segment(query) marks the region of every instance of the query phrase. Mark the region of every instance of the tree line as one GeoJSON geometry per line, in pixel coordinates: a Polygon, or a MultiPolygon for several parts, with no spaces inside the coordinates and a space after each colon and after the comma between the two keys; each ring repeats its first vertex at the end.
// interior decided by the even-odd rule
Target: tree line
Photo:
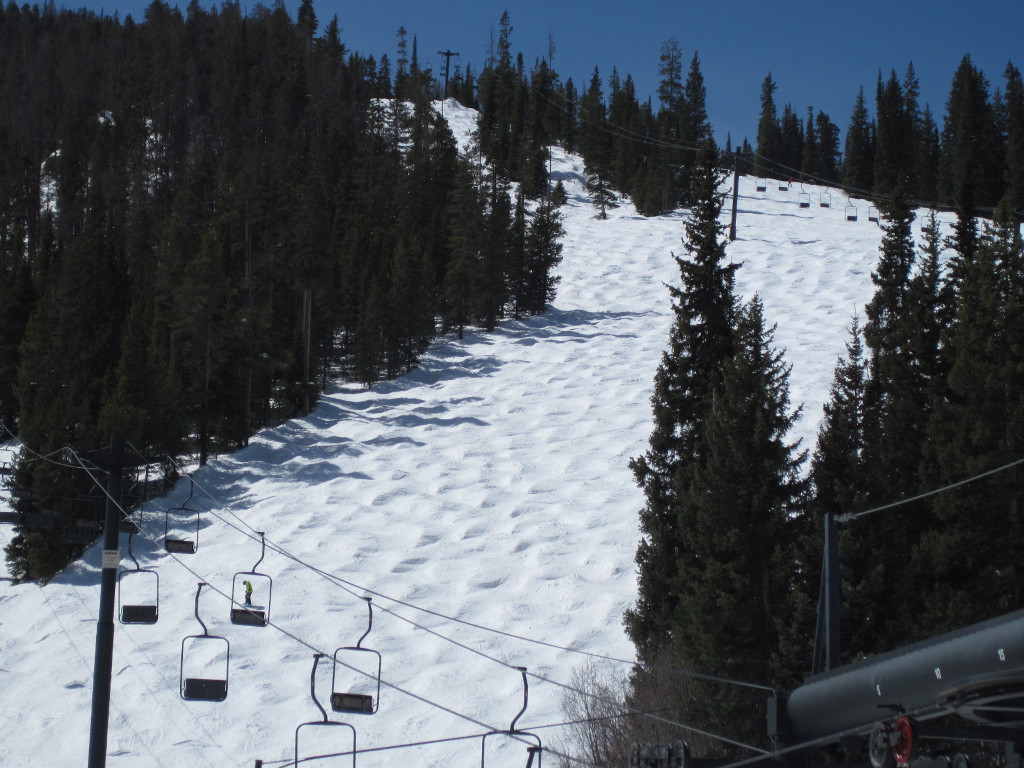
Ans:
{"type": "MultiPolygon", "coordinates": [[[[538,172],[532,184],[515,184],[521,165],[496,142],[503,129],[482,130],[478,148],[465,154],[431,101],[442,95],[435,77],[419,65],[416,46],[400,29],[396,62],[347,50],[334,17],[321,29],[311,2],[304,0],[293,20],[280,2],[245,12],[237,1],[206,10],[193,1],[184,12],[154,0],[142,21],[9,3],[0,24],[0,420],[31,449],[20,456],[13,479],[14,507],[23,516],[7,553],[14,578],[47,578],[79,550],[103,504],[62,460],[38,460],[62,448],[99,449],[117,432],[145,457],[189,455],[202,465],[214,452],[239,448],[260,428],[309,411],[330,378],[342,377],[369,385],[411,370],[433,337],[542,312],[554,297],[561,254],[560,196],[538,172]]],[[[505,47],[481,72],[479,92],[502,109],[512,109],[509,59],[505,47]]]]}
{"type": "Polygon", "coordinates": [[[879,71],[875,91],[873,118],[862,86],[857,95],[841,149],[838,130],[827,114],[809,109],[804,120],[786,103],[780,116],[774,99],[777,86],[770,73],[762,83],[756,151],[752,167],[755,175],[796,178],[839,186],[849,192],[886,198],[901,184],[908,199],[933,205],[972,206],[990,216],[1005,196],[1012,210],[1024,212],[1024,82],[1018,69],[1009,61],[1003,73],[1003,87],[993,90],[985,75],[966,54],[955,71],[941,124],[929,105],[920,103],[920,84],[912,63],[908,65],[902,80],[893,69],[885,79],[879,71]]]}
{"type": "Polygon", "coordinates": [[[1021,520],[1024,430],[1024,248],[1018,215],[1005,192],[991,221],[975,218],[971,183],[960,184],[955,221],[944,232],[934,211],[924,213],[921,242],[915,242],[911,228],[919,212],[909,203],[910,170],[905,168],[880,206],[882,236],[871,301],[851,321],[846,351],[838,362],[815,445],[805,448],[786,438],[799,409],[790,402],[787,367],[757,298],[743,303],[734,294],[735,265],[725,258],[720,163],[710,143],[694,165],[693,208],[686,226],[679,287],[673,289],[674,324],[654,382],[652,430],[647,451],[630,463],[645,497],[637,552],[638,598],[624,620],[639,659],[622,697],[629,711],[671,712],[665,718],[698,731],[637,718],[615,719],[602,764],[623,764],[634,742],[671,744],[687,738],[695,755],[731,757],[741,743],[767,749],[764,688],[791,691],[813,668],[825,514],[840,521],[842,664],[1024,608],[1024,573],[1016,561],[1024,532],[1021,520]]]}

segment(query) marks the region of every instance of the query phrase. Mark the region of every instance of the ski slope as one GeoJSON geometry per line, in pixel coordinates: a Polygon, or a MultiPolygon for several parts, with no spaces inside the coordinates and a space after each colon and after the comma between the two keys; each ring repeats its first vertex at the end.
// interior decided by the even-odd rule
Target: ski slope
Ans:
{"type": "MultiPolygon", "coordinates": [[[[171,556],[162,547],[166,510],[188,497],[188,480],[142,510],[133,553],[160,576],[159,623],[116,626],[107,765],[119,768],[284,765],[293,760],[297,725],[323,719],[309,695],[313,654],[356,644],[368,624],[365,596],[373,596],[373,628],[361,645],[381,652],[383,684],[376,716],[329,714],[356,727],[360,766],[476,766],[482,758],[480,737],[392,749],[386,747],[506,730],[524,702],[519,665],[529,671],[529,705],[517,723],[556,750],[566,746],[559,701],[574,669],[596,654],[622,660],[597,662],[607,673],[626,674],[633,653],[620,619],[635,597],[635,553],[642,496],[628,468],[629,458],[644,453],[651,425],[649,397],[672,320],[668,284],[677,284],[685,211],[644,219],[627,201],[601,221],[586,196],[580,159],[555,149],[551,167],[568,191],[561,284],[550,312],[484,333],[437,339],[415,372],[369,389],[335,382],[311,414],[257,434],[245,450],[218,457],[193,475],[200,522],[198,552],[171,556]],[[198,609],[210,632],[230,641],[229,692],[222,703],[183,701],[178,694],[182,638],[202,632],[194,614],[197,583],[206,581],[198,609]],[[228,621],[233,577],[251,568],[261,554],[257,531],[265,531],[269,549],[258,570],[273,579],[269,627],[235,626],[228,621]]],[[[738,238],[728,248],[743,296],[760,295],[791,368],[791,399],[805,409],[793,436],[811,449],[837,357],[843,353],[851,320],[870,298],[881,232],[860,200],[858,222],[847,222],[843,193],[807,186],[811,208],[798,206],[800,186],[756,192],[754,178],[742,177],[739,185],[738,238]],[[819,207],[821,192],[831,193],[832,208],[819,207]]],[[[101,547],[99,543],[48,585],[0,583],[0,766],[83,766],[88,750],[101,547]]],[[[352,745],[346,728],[306,729],[310,750],[344,751],[352,745]]],[[[525,748],[506,740],[488,739],[488,766],[525,765],[525,748]]],[[[444,112],[464,143],[475,115],[449,100],[444,112]]],[[[325,703],[332,687],[329,662],[320,664],[316,689],[325,703]]],[[[350,766],[351,756],[302,764],[350,766]]],[[[122,567],[131,567],[122,535],[122,567]]],[[[10,540],[11,528],[2,527],[0,544],[10,540]]]]}

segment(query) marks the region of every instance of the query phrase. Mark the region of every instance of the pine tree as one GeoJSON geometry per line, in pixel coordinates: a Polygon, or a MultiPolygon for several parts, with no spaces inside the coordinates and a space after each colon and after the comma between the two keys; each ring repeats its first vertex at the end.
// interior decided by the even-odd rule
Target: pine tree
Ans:
{"type": "Polygon", "coordinates": [[[1017,211],[1018,220],[1024,216],[1024,81],[1019,70],[1009,62],[1003,75],[1006,81],[1005,93],[1006,113],[1006,193],[1011,210],[1017,211]]]}
{"type": "Polygon", "coordinates": [[[803,127],[800,120],[790,104],[786,104],[779,122],[779,127],[781,139],[780,153],[777,159],[782,166],[779,170],[783,177],[790,178],[799,170],[802,161],[803,147],[805,139],[803,127]]]}
{"type": "Polygon", "coordinates": [[[988,81],[980,70],[975,67],[969,55],[965,55],[955,74],[946,106],[946,116],[941,138],[941,154],[939,172],[939,190],[942,202],[951,202],[960,210],[974,214],[973,206],[995,206],[1002,194],[1005,184],[1002,174],[1002,156],[997,139],[996,116],[989,96],[988,81]]]}
{"type": "Polygon", "coordinates": [[[819,148],[818,150],[819,164],[814,173],[817,178],[826,182],[839,183],[841,176],[839,141],[839,129],[831,120],[827,114],[819,110],[815,120],[819,148]]]}
{"type": "Polygon", "coordinates": [[[579,146],[587,171],[591,173],[601,173],[607,176],[610,162],[610,146],[609,135],[605,127],[606,113],[599,70],[595,67],[588,89],[581,97],[579,111],[579,146]]]}
{"type": "MultiPolygon", "coordinates": [[[[738,314],[734,354],[723,363],[693,460],[683,468],[679,507],[683,543],[679,570],[674,584],[680,603],[672,621],[672,640],[677,660],[698,672],[741,680],[791,684],[800,668],[787,668],[804,654],[781,648],[780,638],[792,628],[794,613],[790,587],[796,570],[795,545],[805,536],[806,520],[801,505],[804,483],[799,474],[805,455],[785,438],[800,412],[789,404],[789,368],[773,345],[774,328],[765,326],[762,303],[756,297],[738,314]]],[[[763,740],[759,692],[716,686],[703,697],[698,696],[680,719],[751,744],[763,740]]],[[[807,626],[798,635],[810,637],[807,626]]]]}
{"type": "Polygon", "coordinates": [[[762,84],[760,97],[761,109],[758,125],[756,154],[753,171],[756,176],[766,176],[774,170],[774,163],[779,160],[782,149],[782,138],[774,96],[777,86],[769,72],[762,84]]]}
{"type": "Polygon", "coordinates": [[[874,128],[869,119],[863,88],[858,93],[846,138],[843,168],[842,184],[848,191],[859,190],[864,191],[873,189],[873,170],[875,147],[874,128]]]}
{"type": "Polygon", "coordinates": [[[31,281],[29,264],[19,257],[9,266],[0,269],[0,421],[13,431],[16,426],[19,410],[15,392],[18,370],[21,359],[20,347],[36,299],[35,288],[31,281]]]}
{"type": "MultiPolygon", "coordinates": [[[[1024,358],[1021,342],[1021,275],[1024,268],[1024,249],[1015,219],[1005,204],[998,209],[996,223],[986,228],[974,260],[966,265],[955,322],[947,340],[949,357],[948,396],[939,403],[929,427],[927,483],[938,487],[1008,463],[1019,456],[1024,432],[1024,398],[1019,375],[1024,358]]],[[[934,497],[934,522],[923,535],[919,547],[922,571],[931,578],[923,595],[921,625],[930,635],[1020,608],[1024,600],[1024,576],[1013,555],[1024,539],[1024,527],[1019,520],[1021,472],[1016,468],[934,497]]]]}
{"type": "Polygon", "coordinates": [[[873,171],[874,193],[883,196],[890,194],[899,182],[909,185],[908,171],[913,169],[907,166],[916,156],[911,141],[911,126],[906,110],[905,93],[893,69],[888,79],[883,85],[880,71],[876,94],[876,136],[873,171]]]}
{"type": "Polygon", "coordinates": [[[683,113],[684,103],[684,95],[682,73],[682,54],[678,43],[675,39],[671,39],[662,45],[659,61],[659,77],[658,94],[663,111],[667,112],[673,122],[678,121],[683,113]]]}
{"type": "Polygon", "coordinates": [[[557,197],[553,194],[542,199],[533,213],[527,233],[526,240],[523,291],[518,300],[523,311],[529,314],[541,314],[555,298],[556,287],[561,277],[552,273],[561,261],[562,246],[560,239],[564,235],[557,197]]]}
{"type": "Polygon", "coordinates": [[[588,176],[587,181],[587,191],[592,196],[593,204],[598,210],[597,218],[601,220],[607,220],[607,210],[617,208],[618,204],[617,199],[608,182],[601,172],[597,172],[588,176]]]}
{"type": "MultiPolygon", "coordinates": [[[[836,364],[828,402],[824,406],[823,415],[810,465],[809,481],[811,486],[810,508],[815,524],[815,535],[803,548],[804,558],[813,568],[803,590],[809,595],[816,595],[820,585],[814,581],[813,574],[821,567],[824,515],[831,514],[836,518],[863,510],[867,506],[869,473],[865,451],[865,391],[868,373],[858,317],[854,317],[849,330],[851,339],[846,342],[846,353],[836,364]]],[[[879,580],[875,562],[870,561],[863,540],[864,524],[854,522],[846,526],[841,535],[840,565],[843,588],[840,619],[843,630],[843,641],[840,647],[845,658],[857,657],[871,643],[865,641],[864,634],[872,635],[880,623],[879,608],[864,597],[877,595],[876,584],[879,580]]]]}
{"type": "Polygon", "coordinates": [[[940,159],[940,144],[939,131],[929,106],[926,105],[921,117],[917,150],[915,157],[915,187],[917,198],[925,200],[938,200],[938,171],[940,159]]]}
{"type": "MultiPolygon", "coordinates": [[[[921,346],[911,323],[916,314],[911,304],[911,275],[916,255],[911,230],[914,214],[905,199],[904,182],[899,181],[891,198],[882,206],[883,234],[879,264],[871,276],[877,290],[866,308],[865,342],[869,351],[870,377],[866,390],[865,456],[871,471],[866,488],[869,500],[878,504],[913,496],[919,491],[922,454],[929,404],[929,384],[920,377],[921,364],[911,353],[921,346]]],[[[898,514],[884,516],[864,526],[857,546],[867,548],[873,560],[858,588],[864,605],[883,604],[888,599],[912,599],[918,588],[913,569],[906,566],[906,549],[915,541],[922,524],[924,503],[903,506],[898,514]]],[[[873,626],[869,647],[858,649],[862,652],[874,652],[894,647],[908,629],[901,616],[880,626],[873,626]]]]}
{"type": "Polygon", "coordinates": [[[736,307],[733,292],[734,274],[739,265],[725,263],[726,238],[719,216],[724,198],[719,191],[718,153],[712,141],[704,142],[694,167],[694,193],[696,202],[686,225],[685,246],[688,256],[674,256],[681,275],[681,287],[670,287],[675,317],[667,349],[656,372],[652,402],[654,425],[647,453],[629,463],[637,482],[645,492],[646,505],[639,515],[643,535],[635,557],[639,568],[638,603],[625,614],[626,629],[641,659],[652,660],[671,644],[672,628],[679,606],[678,579],[684,529],[692,522],[680,516],[680,489],[677,484],[694,456],[703,431],[705,418],[712,405],[712,391],[724,362],[734,351],[733,327],[736,307]]]}

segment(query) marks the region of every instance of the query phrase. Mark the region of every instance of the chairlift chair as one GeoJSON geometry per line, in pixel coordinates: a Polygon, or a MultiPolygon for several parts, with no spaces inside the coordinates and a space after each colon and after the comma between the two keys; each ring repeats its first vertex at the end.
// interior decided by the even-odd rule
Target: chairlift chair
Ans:
{"type": "Polygon", "coordinates": [[[778,187],[779,191],[789,191],[789,183],[785,181],[780,180],[778,183],[778,187]]]}
{"type": "Polygon", "coordinates": [[[879,214],[877,208],[873,207],[869,207],[868,212],[868,218],[869,222],[879,223],[879,214]]]}
{"type": "Polygon", "coordinates": [[[194,480],[189,476],[190,486],[189,496],[181,506],[168,509],[165,516],[165,533],[164,542],[166,551],[170,553],[183,554],[192,554],[197,551],[199,534],[199,512],[188,506],[194,494],[194,480]]]}
{"type": "MultiPolygon", "coordinates": [[[[346,728],[351,731],[351,746],[350,751],[352,768],[356,767],[356,729],[351,724],[342,722],[329,720],[326,710],[318,700],[315,689],[316,672],[319,661],[324,654],[316,652],[310,678],[310,685],[311,697],[322,715],[322,719],[318,721],[312,721],[300,724],[295,730],[295,744],[294,765],[298,766],[311,758],[300,758],[300,734],[303,729],[322,727],[346,728]]],[[[349,752],[343,752],[333,756],[342,757],[349,752]]]]}
{"type": "Polygon", "coordinates": [[[540,737],[530,732],[516,729],[516,723],[526,710],[528,703],[528,688],[527,671],[525,667],[515,667],[521,672],[523,684],[523,706],[513,719],[508,730],[495,730],[483,735],[481,743],[481,768],[485,768],[487,759],[486,752],[487,739],[493,736],[502,735],[527,743],[527,757],[526,768],[532,768],[536,758],[536,768],[541,768],[541,762],[543,751],[542,743],[540,737]],[[531,740],[535,740],[535,744],[529,743],[531,740]]]}
{"type": "MultiPolygon", "coordinates": [[[[228,689],[228,677],[230,662],[230,643],[226,638],[210,634],[205,624],[199,616],[199,596],[206,582],[199,582],[195,600],[195,615],[203,629],[203,634],[187,636],[182,640],[180,673],[179,680],[181,698],[186,700],[221,701],[226,700],[228,689]],[[220,676],[210,677],[187,676],[187,666],[191,669],[194,665],[185,661],[193,662],[200,654],[199,649],[212,650],[219,669],[222,665],[223,672],[220,676]]],[[[213,670],[214,664],[205,664],[202,671],[213,670]]]]}
{"type": "Polygon", "coordinates": [[[756,192],[766,192],[767,188],[767,183],[766,179],[759,178],[756,182],[756,192]]]}
{"type": "Polygon", "coordinates": [[[378,651],[362,647],[361,643],[372,629],[372,598],[364,597],[368,610],[368,624],[366,630],[354,646],[338,648],[335,652],[333,658],[331,705],[333,711],[375,715],[379,708],[381,683],[382,657],[378,651]],[[376,661],[376,675],[364,673],[375,680],[376,695],[351,690],[343,692],[337,690],[339,653],[353,660],[361,655],[363,659],[368,659],[371,665],[376,661]]]}
{"type": "Polygon", "coordinates": [[[858,219],[858,211],[856,207],[852,204],[848,204],[846,207],[846,220],[850,222],[856,222],[858,219]]]}
{"type": "Polygon", "coordinates": [[[253,626],[267,626],[270,621],[270,612],[273,582],[272,578],[268,575],[259,573],[256,569],[265,557],[265,533],[258,530],[262,543],[261,555],[250,571],[236,573],[233,579],[231,598],[231,610],[230,619],[233,624],[253,626]],[[242,602],[242,596],[246,594],[245,585],[246,581],[256,581],[253,592],[265,597],[265,605],[253,606],[247,602],[242,602]],[[258,585],[262,585],[262,589],[255,589],[258,585]]]}
{"type": "Polygon", "coordinates": [[[831,208],[831,197],[830,193],[826,192],[822,192],[819,198],[819,206],[823,208],[831,208]]]}
{"type": "Polygon", "coordinates": [[[159,575],[155,570],[141,568],[132,551],[132,543],[133,533],[129,533],[128,546],[128,553],[135,565],[134,570],[122,570],[118,576],[118,609],[119,621],[123,624],[153,624],[157,622],[159,611],[159,575]]]}
{"type": "Polygon", "coordinates": [[[809,193],[801,192],[799,196],[799,208],[810,208],[810,197],[809,193]]]}

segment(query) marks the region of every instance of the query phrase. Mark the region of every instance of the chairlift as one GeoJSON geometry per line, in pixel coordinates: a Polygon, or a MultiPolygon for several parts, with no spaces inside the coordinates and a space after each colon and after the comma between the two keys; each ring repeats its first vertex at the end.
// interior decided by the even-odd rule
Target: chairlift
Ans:
{"type": "MultiPolygon", "coordinates": [[[[312,758],[306,757],[300,759],[300,734],[303,729],[322,727],[335,727],[348,728],[351,732],[351,746],[352,768],[356,766],[356,730],[351,724],[329,720],[326,711],[316,696],[315,686],[317,667],[320,659],[325,655],[316,652],[310,678],[310,685],[311,697],[322,715],[322,720],[303,723],[296,728],[295,735],[295,746],[294,765],[298,766],[312,758]]],[[[343,757],[348,752],[341,752],[333,755],[321,755],[320,758],[331,757],[343,757]]]]}
{"type": "Polygon", "coordinates": [[[521,672],[523,684],[523,705],[521,709],[513,719],[508,730],[495,730],[483,735],[481,743],[481,768],[485,768],[486,762],[486,749],[487,739],[493,736],[502,735],[527,743],[527,757],[526,768],[532,768],[536,757],[536,768],[541,768],[543,749],[540,737],[535,734],[517,729],[515,724],[526,710],[528,703],[528,688],[527,671],[525,667],[515,667],[521,672]],[[536,744],[529,743],[530,740],[535,740],[536,744]]]}
{"type": "Polygon", "coordinates": [[[758,178],[756,182],[756,192],[766,192],[767,188],[767,183],[766,179],[758,178]]]}
{"type": "Polygon", "coordinates": [[[118,609],[119,621],[123,624],[153,624],[157,622],[159,610],[159,576],[156,570],[141,568],[132,550],[133,533],[129,533],[128,544],[128,553],[135,565],[134,570],[122,570],[118,576],[118,609]]]}
{"type": "Polygon", "coordinates": [[[799,208],[810,208],[810,197],[809,193],[805,192],[801,192],[799,195],[799,208]]]}
{"type": "Polygon", "coordinates": [[[197,552],[199,533],[199,511],[188,507],[194,493],[194,480],[189,476],[190,490],[188,497],[181,506],[168,509],[165,518],[165,533],[164,542],[166,551],[170,553],[191,554],[197,552]]]}
{"type": "MultiPolygon", "coordinates": [[[[375,715],[379,708],[381,683],[382,656],[378,651],[362,647],[361,643],[372,629],[372,598],[364,597],[368,610],[368,624],[366,630],[354,646],[343,647],[336,650],[333,657],[334,664],[332,673],[331,706],[333,711],[375,715]],[[371,669],[375,657],[376,665],[376,675],[368,672],[362,674],[375,680],[376,694],[352,690],[344,692],[338,691],[337,674],[339,663],[339,653],[353,661],[357,658],[369,659],[371,669]]],[[[370,688],[374,687],[371,680],[370,688]]]]}
{"type": "Polygon", "coordinates": [[[778,186],[779,191],[789,191],[789,183],[779,179],[778,186]]]}
{"type": "Polygon", "coordinates": [[[879,223],[879,214],[877,208],[871,206],[868,210],[868,218],[869,222],[879,223]]]}
{"type": "Polygon", "coordinates": [[[239,572],[234,575],[232,586],[230,619],[233,624],[266,627],[269,623],[273,581],[271,577],[256,570],[265,555],[265,533],[258,530],[262,543],[261,555],[250,571],[239,572]],[[251,598],[253,594],[259,595],[261,599],[265,599],[265,605],[252,605],[251,598]]]}
{"type": "Polygon", "coordinates": [[[852,204],[848,204],[846,207],[846,220],[850,222],[856,222],[858,219],[858,211],[856,207],[852,204]]]}
{"type": "Polygon", "coordinates": [[[823,208],[831,208],[831,196],[829,192],[822,192],[819,198],[819,206],[823,208]]]}
{"type": "Polygon", "coordinates": [[[199,597],[206,582],[199,582],[195,600],[195,616],[204,630],[202,634],[187,636],[182,640],[180,674],[179,678],[181,698],[186,700],[223,701],[227,698],[230,657],[230,643],[226,638],[210,634],[205,624],[199,616],[199,597]],[[223,669],[222,675],[211,677],[206,673],[223,669]],[[186,676],[193,670],[200,672],[203,676],[186,676]],[[206,653],[211,653],[210,661],[203,659],[206,653]]]}
{"type": "Polygon", "coordinates": [[[683,741],[677,741],[671,745],[664,744],[652,745],[636,743],[630,757],[630,768],[689,768],[691,764],[691,757],[688,745],[683,741]]]}

